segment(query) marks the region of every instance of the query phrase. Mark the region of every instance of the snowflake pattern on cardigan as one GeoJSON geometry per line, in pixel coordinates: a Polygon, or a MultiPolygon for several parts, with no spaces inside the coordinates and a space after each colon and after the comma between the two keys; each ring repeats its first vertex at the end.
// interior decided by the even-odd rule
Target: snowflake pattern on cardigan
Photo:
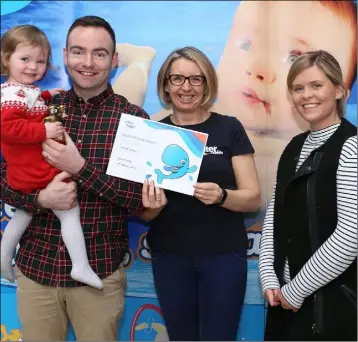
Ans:
{"type": "Polygon", "coordinates": [[[14,109],[19,108],[26,109],[26,116],[41,115],[45,112],[47,112],[47,106],[43,98],[44,94],[40,90],[38,86],[33,85],[11,84],[5,83],[1,85],[1,107],[4,108],[8,107],[14,109]]]}
{"type": "Polygon", "coordinates": [[[46,129],[43,120],[48,115],[48,108],[45,101],[51,101],[51,95],[49,91],[45,91],[41,92],[39,87],[35,85],[12,84],[4,83],[1,87],[1,152],[7,164],[7,169],[6,176],[9,184],[13,190],[18,190],[24,193],[28,193],[45,187],[59,171],[49,164],[43,157],[41,143],[45,141],[46,137],[46,129]]]}

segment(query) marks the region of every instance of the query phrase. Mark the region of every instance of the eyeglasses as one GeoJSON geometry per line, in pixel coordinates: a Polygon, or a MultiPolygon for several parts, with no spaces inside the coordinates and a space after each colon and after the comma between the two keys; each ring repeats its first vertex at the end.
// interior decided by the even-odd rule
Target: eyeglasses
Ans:
{"type": "Polygon", "coordinates": [[[199,75],[195,75],[187,77],[177,74],[172,74],[174,75],[169,75],[168,78],[171,84],[177,86],[179,86],[183,85],[188,79],[190,85],[195,86],[200,86],[204,83],[206,79],[205,76],[199,75]]]}

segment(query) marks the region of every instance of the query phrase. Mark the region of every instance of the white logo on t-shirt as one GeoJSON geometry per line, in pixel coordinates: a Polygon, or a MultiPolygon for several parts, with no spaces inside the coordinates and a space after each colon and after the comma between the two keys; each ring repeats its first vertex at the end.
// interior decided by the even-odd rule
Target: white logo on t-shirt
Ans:
{"type": "Polygon", "coordinates": [[[223,155],[223,151],[219,150],[217,146],[211,146],[213,147],[206,146],[205,149],[204,155],[223,155]]]}

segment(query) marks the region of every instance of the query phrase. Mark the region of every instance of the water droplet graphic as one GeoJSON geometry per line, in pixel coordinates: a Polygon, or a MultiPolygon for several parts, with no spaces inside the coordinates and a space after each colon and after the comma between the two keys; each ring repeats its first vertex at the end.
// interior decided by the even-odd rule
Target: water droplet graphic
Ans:
{"type": "Polygon", "coordinates": [[[149,161],[146,162],[147,165],[152,167],[152,163],[149,161]]]}
{"type": "Polygon", "coordinates": [[[16,12],[27,6],[31,1],[1,1],[1,5],[0,7],[1,11],[1,16],[15,12],[16,12]]]}

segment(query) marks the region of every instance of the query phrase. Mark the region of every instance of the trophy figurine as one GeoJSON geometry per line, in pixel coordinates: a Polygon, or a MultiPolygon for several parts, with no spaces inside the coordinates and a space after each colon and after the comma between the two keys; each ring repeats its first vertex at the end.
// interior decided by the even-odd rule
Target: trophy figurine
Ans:
{"type": "MultiPolygon", "coordinates": [[[[67,117],[68,116],[65,112],[65,106],[63,105],[53,105],[53,104],[48,106],[48,110],[49,116],[45,117],[43,120],[44,123],[48,122],[52,123],[57,122],[63,122],[63,119],[67,117]]],[[[65,139],[64,134],[61,138],[57,139],[56,140],[64,144],[65,144],[65,139]]]]}

